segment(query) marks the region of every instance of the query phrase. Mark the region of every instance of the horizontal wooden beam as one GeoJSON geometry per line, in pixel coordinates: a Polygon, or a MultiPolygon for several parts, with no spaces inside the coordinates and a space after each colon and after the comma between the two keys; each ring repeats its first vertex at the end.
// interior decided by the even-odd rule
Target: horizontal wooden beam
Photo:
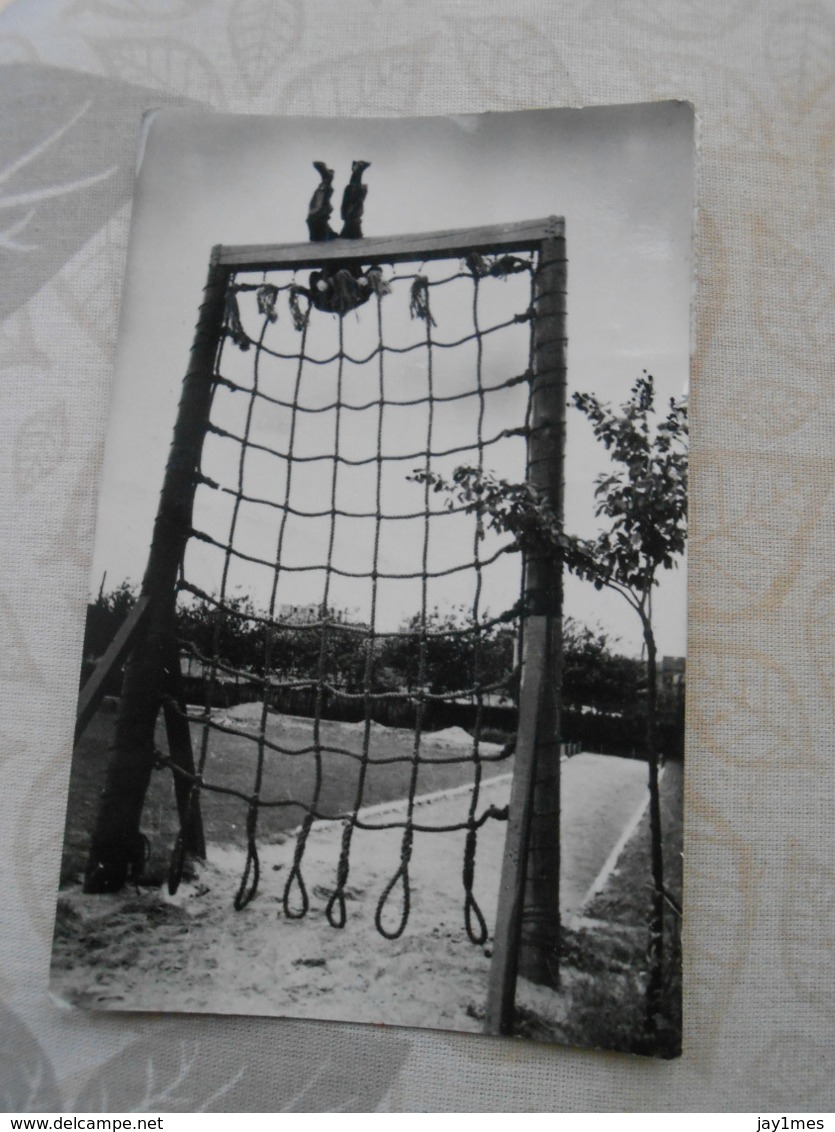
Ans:
{"type": "Polygon", "coordinates": [[[213,251],[213,262],[234,271],[288,269],[319,266],[342,260],[360,260],[363,264],[409,262],[456,257],[472,250],[486,255],[493,252],[534,251],[544,239],[559,237],[564,234],[564,220],[558,216],[541,219],[498,225],[381,237],[366,237],[359,241],[339,238],[325,242],[312,242],[278,245],[218,245],[213,251]]]}

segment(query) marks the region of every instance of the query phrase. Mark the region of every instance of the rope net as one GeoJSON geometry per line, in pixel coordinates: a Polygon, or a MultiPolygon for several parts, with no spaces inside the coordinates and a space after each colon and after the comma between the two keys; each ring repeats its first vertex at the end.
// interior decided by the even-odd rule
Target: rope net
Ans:
{"type": "MultiPolygon", "coordinates": [[[[244,907],[259,884],[259,825],[266,810],[295,836],[295,850],[282,895],[285,916],[302,918],[312,905],[305,874],[305,851],[314,821],[340,820],[343,834],[331,885],[323,894],[327,919],[336,928],[346,924],[352,842],[356,831],[399,830],[400,854],[376,903],[375,925],[383,937],[396,938],[405,930],[412,900],[409,869],[416,836],[459,831],[465,836],[461,867],[464,922],[472,942],[484,943],[489,932],[474,892],[478,836],[485,822],[506,819],[506,811],[482,801],[483,782],[507,769],[514,745],[484,742],[485,720],[499,701],[512,710],[512,676],[522,581],[521,555],[507,538],[433,486],[463,464],[518,480],[525,476],[532,358],[534,252],[345,271],[345,313],[333,314],[318,307],[304,272],[240,273],[229,280],[225,330],[217,351],[213,405],[200,468],[191,529],[178,582],[178,628],[183,671],[201,679],[201,705],[171,705],[189,720],[196,740],[190,804],[222,794],[240,800],[247,852],[234,905],[244,907]],[[430,737],[451,704],[468,713],[469,745],[443,750],[430,737]],[[457,787],[461,815],[437,825],[420,798],[439,782],[457,787]],[[225,688],[238,683],[258,705],[246,726],[219,708],[225,688]],[[295,742],[286,721],[291,712],[310,717],[304,743],[295,742]],[[409,722],[408,744],[381,725],[394,720],[409,722]],[[235,775],[229,774],[229,743],[235,746],[235,775]],[[399,801],[382,813],[374,802],[399,801]]],[[[185,852],[182,832],[172,862],[172,885],[179,883],[185,852]]]]}

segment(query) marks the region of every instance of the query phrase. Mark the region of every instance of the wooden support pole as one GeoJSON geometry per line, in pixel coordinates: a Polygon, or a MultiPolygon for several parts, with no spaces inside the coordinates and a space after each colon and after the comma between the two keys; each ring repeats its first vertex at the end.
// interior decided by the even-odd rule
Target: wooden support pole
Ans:
{"type": "Polygon", "coordinates": [[[151,599],[150,613],[138,635],[126,667],[121,701],[106,779],[93,836],[85,881],[85,892],[118,891],[137,860],[141,813],[154,762],[154,730],[163,695],[166,659],[174,641],[175,592],[178,573],[190,531],[200,458],[213,396],[215,361],[223,326],[229,269],[218,262],[218,248],[213,251],[182,393],[141,593],[151,599]]]}
{"type": "Polygon", "coordinates": [[[136,602],[81,690],[78,701],[75,731],[75,742],[77,743],[98,708],[105,693],[108,678],[122,663],[133,645],[137,633],[143,626],[149,610],[150,600],[147,596],[141,596],[136,602]]]}
{"type": "MultiPolygon", "coordinates": [[[[559,555],[548,551],[530,555],[526,565],[526,605],[531,617],[545,617],[546,632],[543,686],[537,706],[535,775],[521,932],[519,973],[538,984],[556,986],[559,972],[560,918],[560,716],[559,697],[562,667],[562,565],[559,555]]],[[[534,284],[533,376],[530,437],[528,455],[528,477],[562,525],[564,506],[563,468],[564,462],[566,382],[565,321],[566,265],[564,235],[556,233],[542,243],[534,284]]]]}
{"type": "MultiPolygon", "coordinates": [[[[559,895],[560,759],[559,729],[562,656],[562,572],[559,557],[550,552],[531,556],[526,561],[526,611],[516,753],[486,1013],[485,1031],[495,1034],[512,1032],[517,975],[551,986],[557,985],[560,931],[559,895]]],[[[562,522],[566,379],[565,321],[566,260],[563,222],[555,219],[542,243],[534,284],[533,376],[528,476],[562,522]]]]}

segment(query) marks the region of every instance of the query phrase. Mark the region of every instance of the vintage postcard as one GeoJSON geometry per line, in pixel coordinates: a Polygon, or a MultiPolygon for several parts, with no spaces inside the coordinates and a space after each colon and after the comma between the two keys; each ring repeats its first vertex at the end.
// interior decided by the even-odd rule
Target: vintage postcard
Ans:
{"type": "Polygon", "coordinates": [[[93,565],[52,967],[52,991],[66,1002],[94,1010],[261,1014],[481,1032],[672,1057],[681,1050],[682,796],[686,667],[687,414],[695,141],[692,107],[672,103],[408,120],[269,119],[162,110],[148,115],[143,134],[93,565]]]}

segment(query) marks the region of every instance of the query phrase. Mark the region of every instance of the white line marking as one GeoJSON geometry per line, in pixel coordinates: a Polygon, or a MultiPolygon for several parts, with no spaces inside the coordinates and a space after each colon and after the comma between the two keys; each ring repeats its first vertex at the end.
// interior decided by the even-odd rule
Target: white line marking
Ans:
{"type": "MultiPolygon", "coordinates": [[[[582,920],[582,911],[596,894],[601,891],[614,871],[621,853],[634,833],[648,806],[650,798],[648,787],[645,796],[625,826],[621,834],[592,884],[579,904],[578,911],[566,917],[571,926],[576,926],[575,921],[582,920]]],[[[663,766],[659,771],[658,779],[660,784],[664,771],[663,766]]]]}
{"type": "MultiPolygon", "coordinates": [[[[413,805],[417,807],[467,794],[472,794],[474,787],[472,782],[456,787],[416,796],[413,805]]],[[[406,810],[408,799],[404,798],[361,808],[359,812],[360,817],[374,816],[406,810]]],[[[482,780],[479,791],[480,795],[498,785],[509,782],[512,778],[512,772],[482,780]]],[[[347,813],[342,817],[319,819],[313,824],[312,829],[323,829],[333,825],[339,825],[351,815],[347,813]]],[[[289,835],[297,834],[302,827],[300,826],[289,835]]]]}

